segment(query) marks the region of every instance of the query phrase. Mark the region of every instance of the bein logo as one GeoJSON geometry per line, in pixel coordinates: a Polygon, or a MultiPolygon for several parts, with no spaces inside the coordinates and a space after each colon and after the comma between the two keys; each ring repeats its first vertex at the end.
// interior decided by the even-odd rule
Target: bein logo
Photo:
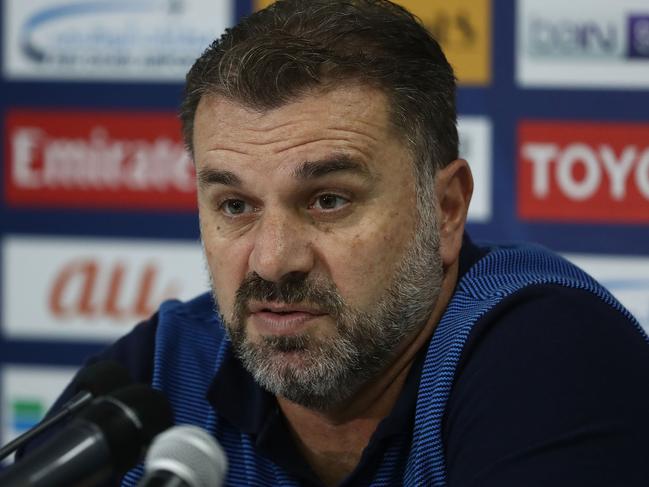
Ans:
{"type": "Polygon", "coordinates": [[[629,59],[642,60],[649,60],[649,14],[629,15],[625,21],[617,21],[612,18],[601,19],[553,18],[535,16],[530,19],[527,35],[528,52],[532,57],[541,58],[559,58],[599,60],[629,59]]]}
{"type": "Polygon", "coordinates": [[[619,27],[613,22],[601,22],[572,19],[554,19],[538,17],[533,17],[529,23],[528,44],[531,55],[535,57],[614,57],[620,53],[622,39],[619,27]]]}

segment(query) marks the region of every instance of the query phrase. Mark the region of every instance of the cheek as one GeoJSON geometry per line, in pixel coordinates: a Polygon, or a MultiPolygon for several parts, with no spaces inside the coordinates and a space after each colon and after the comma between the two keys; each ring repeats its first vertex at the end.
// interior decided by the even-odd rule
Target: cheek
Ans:
{"type": "Polygon", "coordinates": [[[220,229],[211,214],[211,209],[199,197],[199,224],[205,257],[212,279],[215,292],[221,312],[228,316],[231,312],[236,292],[245,274],[248,259],[245,255],[245,246],[222,237],[220,229]]]}
{"type": "Polygon", "coordinates": [[[247,263],[248,261],[245,246],[234,243],[227,243],[214,238],[205,238],[204,235],[203,242],[206,259],[211,274],[215,292],[221,312],[230,317],[234,304],[235,296],[240,284],[246,275],[247,263]]]}
{"type": "Polygon", "coordinates": [[[400,225],[395,215],[386,215],[386,219],[380,223],[355,234],[342,243],[335,244],[336,250],[331,250],[329,266],[332,278],[345,299],[357,306],[365,306],[373,303],[384,290],[389,287],[393,278],[396,265],[400,262],[411,238],[411,233],[412,226],[407,221],[400,225]]]}

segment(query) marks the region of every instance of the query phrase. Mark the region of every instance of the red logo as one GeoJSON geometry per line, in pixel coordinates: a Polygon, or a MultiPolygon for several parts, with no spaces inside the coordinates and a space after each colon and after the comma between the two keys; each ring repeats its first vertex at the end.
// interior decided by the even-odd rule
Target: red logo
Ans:
{"type": "Polygon", "coordinates": [[[158,113],[56,112],[14,111],[7,114],[5,140],[5,191],[8,204],[14,206],[39,206],[113,208],[134,208],[194,210],[196,206],[193,163],[182,145],[179,122],[174,114],[158,113]]]}
{"type": "Polygon", "coordinates": [[[518,213],[522,219],[622,223],[649,223],[649,124],[588,123],[523,121],[519,126],[518,169],[518,213]]]}
{"type": "Polygon", "coordinates": [[[172,282],[161,290],[159,274],[160,270],[156,264],[148,263],[140,269],[130,269],[123,263],[119,262],[109,266],[102,266],[96,259],[81,259],[67,263],[58,273],[49,294],[48,307],[53,316],[61,320],[82,317],[86,319],[94,319],[101,316],[120,321],[135,319],[140,320],[150,317],[162,301],[177,296],[180,291],[179,284],[172,282]]]}

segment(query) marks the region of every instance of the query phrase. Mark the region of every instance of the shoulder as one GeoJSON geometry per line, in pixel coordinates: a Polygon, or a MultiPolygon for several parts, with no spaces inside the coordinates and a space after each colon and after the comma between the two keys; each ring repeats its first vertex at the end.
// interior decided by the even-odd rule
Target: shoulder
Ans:
{"type": "MultiPolygon", "coordinates": [[[[176,300],[163,302],[157,312],[147,319],[137,324],[127,333],[98,353],[88,358],[83,366],[101,361],[108,360],[115,361],[123,365],[129,372],[133,381],[141,383],[151,383],[158,336],[162,329],[174,328],[176,317],[196,323],[198,327],[204,326],[204,322],[213,317],[215,313],[212,299],[207,293],[185,302],[176,300]]],[[[72,392],[67,389],[57,403],[68,398],[72,392]]]]}
{"type": "Polygon", "coordinates": [[[151,382],[153,366],[153,359],[155,348],[155,339],[158,326],[159,316],[159,312],[156,312],[153,316],[137,324],[127,333],[99,353],[89,358],[85,365],[105,360],[110,360],[115,361],[123,365],[129,372],[134,382],[147,383],[151,382]]]}
{"type": "Polygon", "coordinates": [[[534,284],[526,287],[502,300],[480,319],[473,328],[464,352],[463,362],[475,354],[488,353],[491,346],[502,347],[512,340],[520,347],[523,343],[534,349],[540,349],[551,342],[555,351],[567,347],[573,347],[573,353],[585,352],[592,347],[606,345],[610,347],[616,344],[637,348],[646,354],[649,350],[647,339],[636,323],[618,309],[597,295],[587,290],[554,284],[534,284]]]}
{"type": "Polygon", "coordinates": [[[540,485],[613,485],[626,475],[631,486],[649,480],[649,470],[638,471],[649,451],[644,440],[649,434],[649,419],[646,414],[649,407],[649,346],[646,337],[626,315],[589,291],[550,284],[529,286],[505,299],[481,318],[474,327],[463,351],[448,404],[444,427],[450,485],[515,485],[535,475],[540,485]],[[609,462],[601,462],[605,451],[609,462]]]}
{"type": "Polygon", "coordinates": [[[137,382],[151,383],[155,353],[160,340],[160,335],[171,335],[173,340],[183,340],[183,335],[199,331],[208,330],[212,334],[220,334],[221,327],[213,326],[216,314],[212,298],[206,293],[187,301],[171,300],[162,303],[158,311],[148,319],[139,323],[129,332],[98,354],[90,358],[88,363],[104,360],[114,360],[124,365],[131,374],[132,379],[137,382]],[[188,324],[192,326],[182,326],[188,324]]]}

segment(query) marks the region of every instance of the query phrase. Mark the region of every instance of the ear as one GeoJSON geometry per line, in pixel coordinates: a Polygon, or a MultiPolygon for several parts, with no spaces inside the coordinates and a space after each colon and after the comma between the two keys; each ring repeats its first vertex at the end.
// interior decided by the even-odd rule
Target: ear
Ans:
{"type": "Polygon", "coordinates": [[[457,261],[461,247],[465,224],[469,205],[473,190],[473,180],[470,168],[466,160],[458,158],[437,172],[435,179],[435,188],[438,205],[438,225],[440,240],[440,252],[444,266],[447,269],[457,261]]]}

